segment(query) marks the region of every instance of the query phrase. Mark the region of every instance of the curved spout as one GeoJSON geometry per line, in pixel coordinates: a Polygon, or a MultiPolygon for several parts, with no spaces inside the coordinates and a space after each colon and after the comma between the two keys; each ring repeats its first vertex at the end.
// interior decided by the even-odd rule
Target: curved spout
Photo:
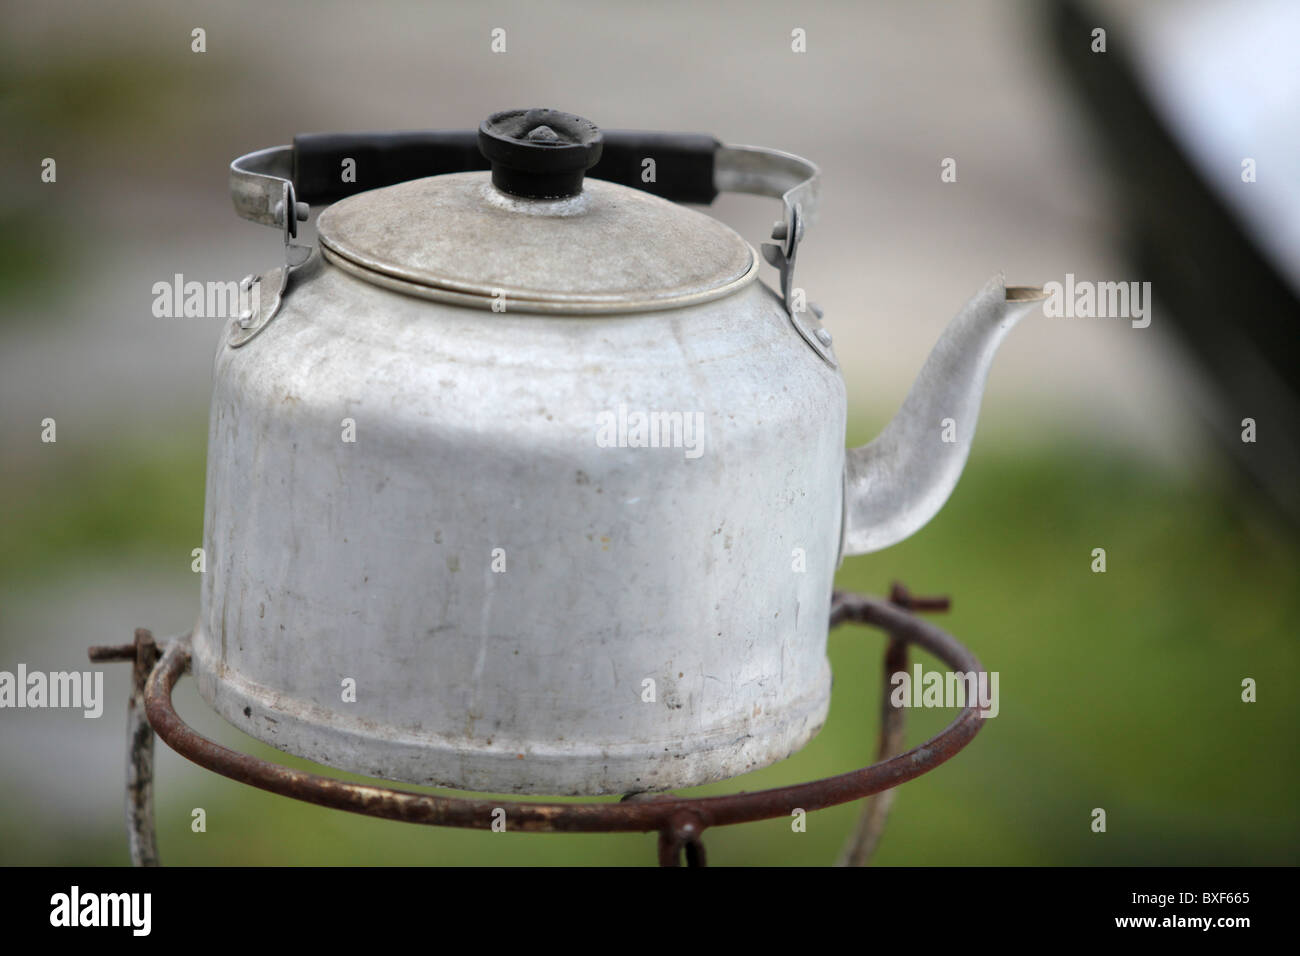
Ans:
{"type": "Polygon", "coordinates": [[[905,539],[925,525],[943,506],[957,483],[968,456],[989,367],[1004,337],[1022,317],[1039,307],[1046,294],[1036,287],[1006,287],[1000,273],[972,298],[949,325],[927,359],[899,412],[874,441],[847,453],[843,556],[874,552],[905,539]]]}

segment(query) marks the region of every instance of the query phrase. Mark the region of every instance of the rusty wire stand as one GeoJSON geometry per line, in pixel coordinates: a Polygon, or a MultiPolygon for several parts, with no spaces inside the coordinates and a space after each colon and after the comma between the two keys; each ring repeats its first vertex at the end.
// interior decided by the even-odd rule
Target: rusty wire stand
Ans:
{"type": "Polygon", "coordinates": [[[907,668],[909,643],[931,652],[956,671],[983,674],[983,668],[975,656],[950,635],[908,612],[948,609],[947,598],[914,598],[897,583],[888,602],[838,591],[833,597],[830,627],[849,622],[874,626],[888,632],[877,764],[812,782],[754,792],[695,798],[661,794],[629,794],[619,803],[554,804],[463,799],[348,782],[277,765],[227,749],[192,730],[177,714],[170,699],[174,685],[190,664],[188,638],[174,639],[160,649],[147,629],[137,629],[134,644],[89,649],[91,661],[131,660],[134,665],[133,691],[128,708],[127,825],[132,863],[141,866],[157,865],[153,807],[153,753],[155,733],[176,752],[202,767],[242,783],[313,804],[403,822],[489,830],[504,808],[509,829],[527,832],[659,832],[658,857],[661,866],[706,864],[702,835],[707,828],[789,816],[798,808],[808,812],[869,797],[839,864],[864,866],[877,845],[896,786],[934,769],[966,746],[983,725],[977,702],[969,702],[940,734],[902,754],[905,710],[890,706],[891,675],[907,668]]]}

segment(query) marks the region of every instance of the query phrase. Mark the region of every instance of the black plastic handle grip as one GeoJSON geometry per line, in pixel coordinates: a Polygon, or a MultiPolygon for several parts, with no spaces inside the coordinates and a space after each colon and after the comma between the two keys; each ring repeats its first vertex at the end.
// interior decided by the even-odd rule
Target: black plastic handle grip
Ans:
{"type": "Polygon", "coordinates": [[[587,175],[645,191],[675,202],[711,204],[718,194],[714,184],[715,154],[721,144],[714,138],[705,134],[622,130],[604,130],[604,148],[601,158],[587,175]],[[653,160],[654,181],[645,181],[651,169],[645,160],[653,160]]]}
{"type": "MultiPolygon", "coordinates": [[[[478,150],[478,130],[455,130],[341,134],[302,134],[294,137],[293,180],[297,199],[310,204],[328,203],[367,190],[434,175],[489,169],[489,162],[478,150]],[[344,159],[355,160],[355,182],[343,182],[344,159]]],[[[603,130],[604,146],[601,158],[586,175],[645,191],[672,201],[709,204],[718,196],[714,181],[714,155],[720,144],[711,136],[699,134],[611,130],[603,130]]]]}
{"type": "Polygon", "coordinates": [[[476,130],[456,131],[413,131],[347,134],[324,133],[299,135],[294,138],[293,181],[297,199],[310,204],[330,203],[356,193],[419,178],[447,173],[488,169],[488,162],[479,151],[476,130]],[[344,160],[355,162],[355,182],[343,182],[344,160]]]}

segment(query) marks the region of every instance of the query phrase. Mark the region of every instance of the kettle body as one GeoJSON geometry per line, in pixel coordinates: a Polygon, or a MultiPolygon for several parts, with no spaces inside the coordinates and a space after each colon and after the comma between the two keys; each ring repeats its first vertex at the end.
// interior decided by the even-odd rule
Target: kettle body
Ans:
{"type": "Polygon", "coordinates": [[[205,526],[208,565],[193,652],[199,691],[225,718],[251,735],[325,764],[389,779],[483,791],[599,794],[678,787],[726,778],[784,757],[806,743],[824,721],[831,691],[826,646],[829,601],[839,548],[846,400],[841,376],[797,339],[777,294],[756,280],[720,299],[676,309],[596,317],[498,313],[424,300],[368,283],[321,259],[319,251],[273,323],[246,348],[221,347],[215,366],[205,526]]]}
{"type": "Polygon", "coordinates": [[[895,420],[871,446],[845,452],[846,394],[828,333],[793,281],[795,253],[816,206],[817,167],[788,154],[673,134],[628,134],[603,145],[599,129],[572,115],[537,109],[496,114],[478,129],[479,162],[462,134],[313,139],[243,157],[232,166],[232,196],[241,215],[284,231],[286,265],[246,284],[257,300],[223,335],[214,365],[204,530],[207,567],[191,653],[199,693],[227,720],[252,736],[319,763],[385,779],[487,792],[593,795],[659,790],[723,780],[779,760],[802,747],[825,722],[832,684],[825,646],[834,573],[843,555],[879,549],[912,533],[942,506],[965,461],[985,376],[999,340],[1038,294],[991,280],[949,326],[895,420]],[[707,201],[721,189],[781,197],[784,213],[763,256],[779,270],[779,290],[759,282],[759,253],[724,224],[669,200],[707,201]],[[296,246],[296,222],[307,215],[298,193],[337,202],[318,217],[318,248],[296,246]],[[341,196],[329,179],[341,156],[371,174],[341,196]],[[663,173],[658,196],[643,171],[663,173]]]}

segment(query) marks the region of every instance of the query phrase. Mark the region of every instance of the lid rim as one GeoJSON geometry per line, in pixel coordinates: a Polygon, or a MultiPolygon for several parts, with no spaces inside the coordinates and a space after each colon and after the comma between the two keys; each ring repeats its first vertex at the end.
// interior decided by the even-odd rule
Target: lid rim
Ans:
{"type": "Polygon", "coordinates": [[[322,212],[316,227],[325,258],[360,278],[427,298],[454,297],[459,303],[489,306],[525,311],[611,313],[675,307],[724,296],[757,276],[759,256],[753,247],[728,226],[711,217],[631,187],[595,180],[581,196],[548,202],[501,197],[485,171],[439,175],[367,191],[342,200],[322,212]]]}
{"type": "MultiPolygon", "coordinates": [[[[612,315],[665,311],[698,305],[733,295],[758,279],[760,257],[750,246],[750,264],[746,270],[730,281],[708,289],[674,295],[638,300],[617,297],[603,300],[573,296],[565,298],[532,298],[506,294],[507,312],[564,316],[612,315]]],[[[428,300],[493,311],[494,295],[477,290],[464,291],[448,286],[434,285],[381,271],[355,261],[322,241],[322,253],[327,262],[354,277],[378,287],[428,300]]]]}

